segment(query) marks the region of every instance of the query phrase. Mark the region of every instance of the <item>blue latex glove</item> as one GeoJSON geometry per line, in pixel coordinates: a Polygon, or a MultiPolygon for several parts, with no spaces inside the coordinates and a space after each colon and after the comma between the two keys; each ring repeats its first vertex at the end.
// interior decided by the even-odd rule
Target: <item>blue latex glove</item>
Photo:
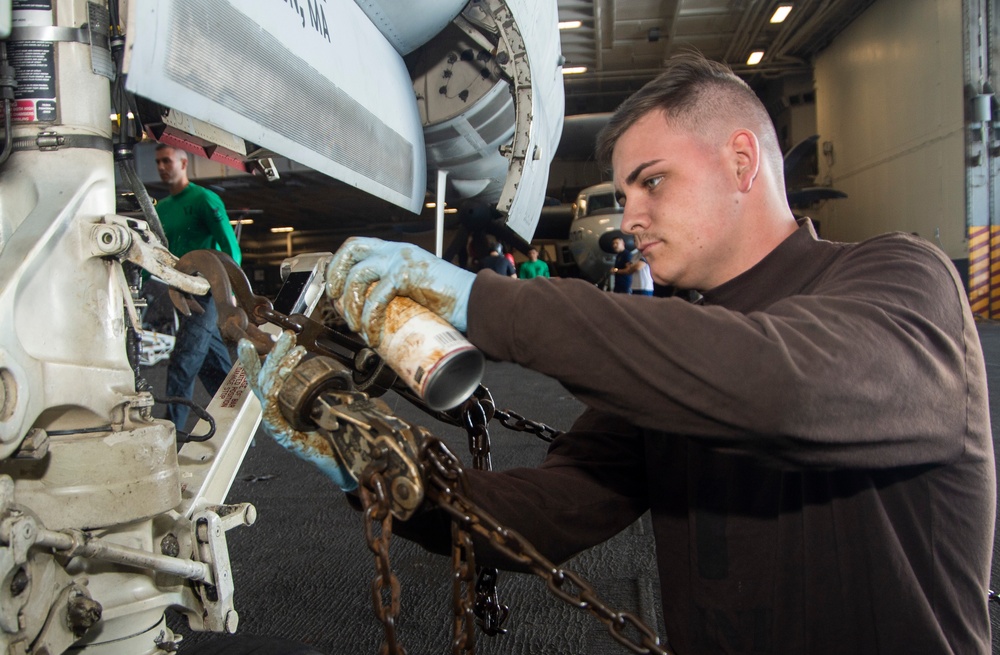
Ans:
{"type": "Polygon", "coordinates": [[[264,429],[275,441],[301,458],[315,465],[344,491],[357,489],[357,482],[342,465],[337,454],[328,441],[317,432],[300,432],[291,427],[282,414],[277,399],[283,384],[306,353],[304,347],[296,346],[295,334],[284,330],[262,365],[258,354],[250,341],[242,338],[238,344],[238,356],[245,370],[248,384],[263,406],[263,417],[262,422],[264,429]]]}
{"type": "Polygon", "coordinates": [[[362,335],[370,346],[377,347],[382,340],[386,307],[395,296],[408,297],[436,314],[462,332],[467,331],[467,308],[475,274],[455,266],[414,245],[384,241],[374,238],[354,237],[347,240],[334,256],[327,269],[327,295],[337,303],[338,310],[343,314],[350,329],[362,335]]]}

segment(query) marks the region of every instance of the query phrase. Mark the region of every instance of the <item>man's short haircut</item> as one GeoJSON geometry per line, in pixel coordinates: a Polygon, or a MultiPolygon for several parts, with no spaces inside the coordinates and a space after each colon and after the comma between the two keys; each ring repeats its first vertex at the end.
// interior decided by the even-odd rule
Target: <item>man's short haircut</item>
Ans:
{"type": "Polygon", "coordinates": [[[182,149],[166,143],[157,143],[157,145],[154,151],[159,152],[166,149],[170,149],[177,153],[178,158],[183,161],[188,159],[187,152],[182,149]]]}
{"type": "Polygon", "coordinates": [[[673,56],[666,62],[664,72],[647,84],[621,104],[598,137],[596,150],[597,160],[602,169],[610,171],[613,152],[617,142],[628,129],[648,113],[661,110],[669,122],[681,128],[707,136],[711,135],[711,128],[721,120],[728,124],[746,127],[756,134],[761,144],[762,157],[769,158],[780,175],[783,169],[780,148],[772,122],[763,105],[751,88],[726,65],[709,60],[697,53],[689,52],[673,56]]]}

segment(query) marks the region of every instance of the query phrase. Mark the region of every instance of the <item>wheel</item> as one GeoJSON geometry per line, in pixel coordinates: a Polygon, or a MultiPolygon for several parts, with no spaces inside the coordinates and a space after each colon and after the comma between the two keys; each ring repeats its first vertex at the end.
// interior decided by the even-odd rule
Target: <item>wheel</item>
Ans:
{"type": "Polygon", "coordinates": [[[328,655],[298,642],[272,637],[248,635],[239,636],[221,637],[187,647],[182,644],[179,651],[180,655],[328,655]]]}

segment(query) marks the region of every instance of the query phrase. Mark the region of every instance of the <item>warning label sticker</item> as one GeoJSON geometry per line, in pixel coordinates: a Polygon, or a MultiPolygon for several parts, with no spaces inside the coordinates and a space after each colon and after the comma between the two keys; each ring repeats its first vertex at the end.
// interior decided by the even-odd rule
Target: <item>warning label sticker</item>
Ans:
{"type": "Polygon", "coordinates": [[[56,78],[53,43],[40,41],[12,41],[7,44],[7,51],[9,62],[15,69],[18,86],[15,91],[15,107],[11,118],[16,122],[48,122],[56,120],[56,78]]]}

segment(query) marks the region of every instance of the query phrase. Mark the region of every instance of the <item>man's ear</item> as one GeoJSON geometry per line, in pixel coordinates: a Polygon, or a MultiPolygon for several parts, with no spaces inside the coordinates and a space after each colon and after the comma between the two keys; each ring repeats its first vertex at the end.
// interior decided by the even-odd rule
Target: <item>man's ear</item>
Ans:
{"type": "Polygon", "coordinates": [[[760,146],[756,135],[748,129],[737,129],[730,137],[729,145],[735,165],[735,171],[738,188],[743,193],[749,192],[759,171],[760,161],[760,146]]]}

